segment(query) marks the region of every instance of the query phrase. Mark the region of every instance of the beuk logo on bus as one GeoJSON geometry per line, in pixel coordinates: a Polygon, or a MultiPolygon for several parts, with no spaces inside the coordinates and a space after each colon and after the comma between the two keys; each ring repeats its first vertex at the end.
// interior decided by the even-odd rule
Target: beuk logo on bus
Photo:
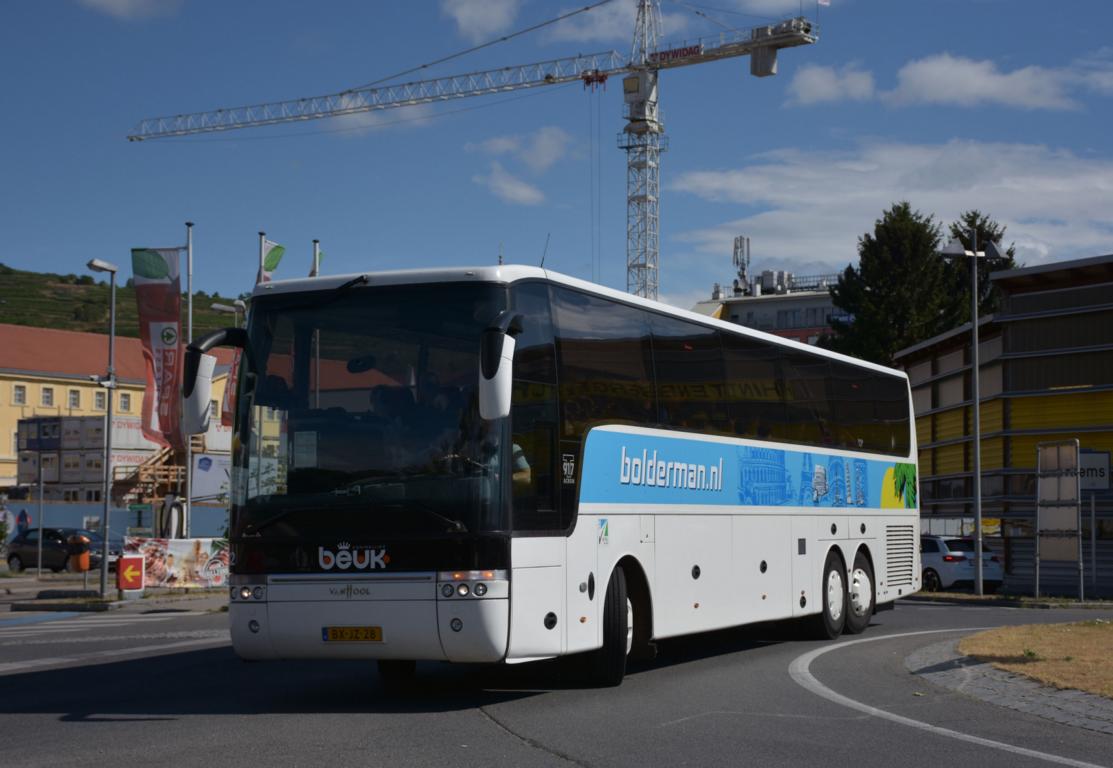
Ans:
{"type": "Polygon", "coordinates": [[[380,568],[385,569],[390,560],[385,548],[362,547],[353,549],[349,542],[339,542],[336,553],[324,547],[318,547],[318,557],[319,565],[322,570],[330,570],[335,567],[339,570],[345,570],[352,568],[359,570],[372,570],[380,568]]]}
{"type": "Polygon", "coordinates": [[[620,461],[620,483],[624,485],[637,485],[653,487],[716,491],[722,491],[724,458],[719,457],[718,463],[708,465],[667,460],[659,457],[656,448],[651,454],[644,448],[639,455],[628,456],[626,446],[622,446],[620,461]]]}

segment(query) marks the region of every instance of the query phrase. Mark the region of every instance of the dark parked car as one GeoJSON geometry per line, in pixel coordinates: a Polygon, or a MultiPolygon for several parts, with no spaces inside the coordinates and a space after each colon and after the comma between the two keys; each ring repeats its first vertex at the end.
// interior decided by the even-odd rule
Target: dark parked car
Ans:
{"type": "MultiPolygon", "coordinates": [[[[100,565],[103,541],[98,534],[84,529],[45,527],[42,530],[42,566],[56,572],[64,570],[69,556],[69,547],[67,540],[75,534],[87,537],[90,541],[90,568],[97,569],[100,565]]],[[[16,536],[9,542],[7,550],[7,561],[12,572],[36,568],[38,564],[39,531],[36,527],[16,536]]],[[[112,565],[118,552],[110,552],[109,566],[112,565]]]]}

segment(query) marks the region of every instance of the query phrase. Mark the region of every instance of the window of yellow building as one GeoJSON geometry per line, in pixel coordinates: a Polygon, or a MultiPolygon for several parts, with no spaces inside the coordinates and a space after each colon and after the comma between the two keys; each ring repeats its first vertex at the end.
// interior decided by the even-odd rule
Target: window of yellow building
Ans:
{"type": "Polygon", "coordinates": [[[80,396],[81,395],[80,390],[74,389],[70,389],[68,394],[69,408],[73,409],[77,409],[81,407],[80,396]]]}
{"type": "Polygon", "coordinates": [[[95,401],[94,405],[96,410],[102,410],[102,411],[106,409],[106,393],[102,391],[95,392],[95,401]]]}
{"type": "Polygon", "coordinates": [[[26,385],[17,384],[13,386],[13,392],[12,403],[15,405],[26,405],[27,401],[26,385]]]}
{"type": "Polygon", "coordinates": [[[130,393],[121,393],[120,396],[119,403],[121,412],[130,412],[131,408],[131,397],[130,393]]]}
{"type": "Polygon", "coordinates": [[[53,387],[43,387],[41,393],[41,405],[47,407],[52,407],[54,404],[54,391],[53,387]]]}

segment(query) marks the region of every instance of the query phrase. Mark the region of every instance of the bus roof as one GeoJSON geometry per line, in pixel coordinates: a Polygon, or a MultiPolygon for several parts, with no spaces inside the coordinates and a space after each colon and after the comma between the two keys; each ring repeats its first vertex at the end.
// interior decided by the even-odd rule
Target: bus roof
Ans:
{"type": "Polygon", "coordinates": [[[636,296],[601,285],[539,267],[520,265],[500,265],[494,266],[412,269],[324,276],[283,280],[257,284],[252,297],[258,296],[328,290],[342,285],[356,278],[366,277],[368,287],[453,282],[489,282],[509,284],[527,279],[541,279],[579,289],[583,291],[736,334],[830,358],[861,367],[907,378],[905,372],[711,317],[652,300],[636,296]]]}

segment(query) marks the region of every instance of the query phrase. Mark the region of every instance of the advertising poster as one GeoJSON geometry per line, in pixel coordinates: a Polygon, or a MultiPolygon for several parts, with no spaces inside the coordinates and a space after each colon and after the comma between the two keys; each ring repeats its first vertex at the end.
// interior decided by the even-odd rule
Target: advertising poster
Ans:
{"type": "Polygon", "coordinates": [[[123,552],[143,555],[146,587],[159,587],[210,588],[227,586],[229,570],[229,551],[227,541],[223,539],[175,539],[126,537],[123,552]]]}
{"type": "Polygon", "coordinates": [[[228,500],[230,488],[231,459],[229,455],[203,453],[193,455],[192,500],[196,502],[216,502],[228,500]]]}

